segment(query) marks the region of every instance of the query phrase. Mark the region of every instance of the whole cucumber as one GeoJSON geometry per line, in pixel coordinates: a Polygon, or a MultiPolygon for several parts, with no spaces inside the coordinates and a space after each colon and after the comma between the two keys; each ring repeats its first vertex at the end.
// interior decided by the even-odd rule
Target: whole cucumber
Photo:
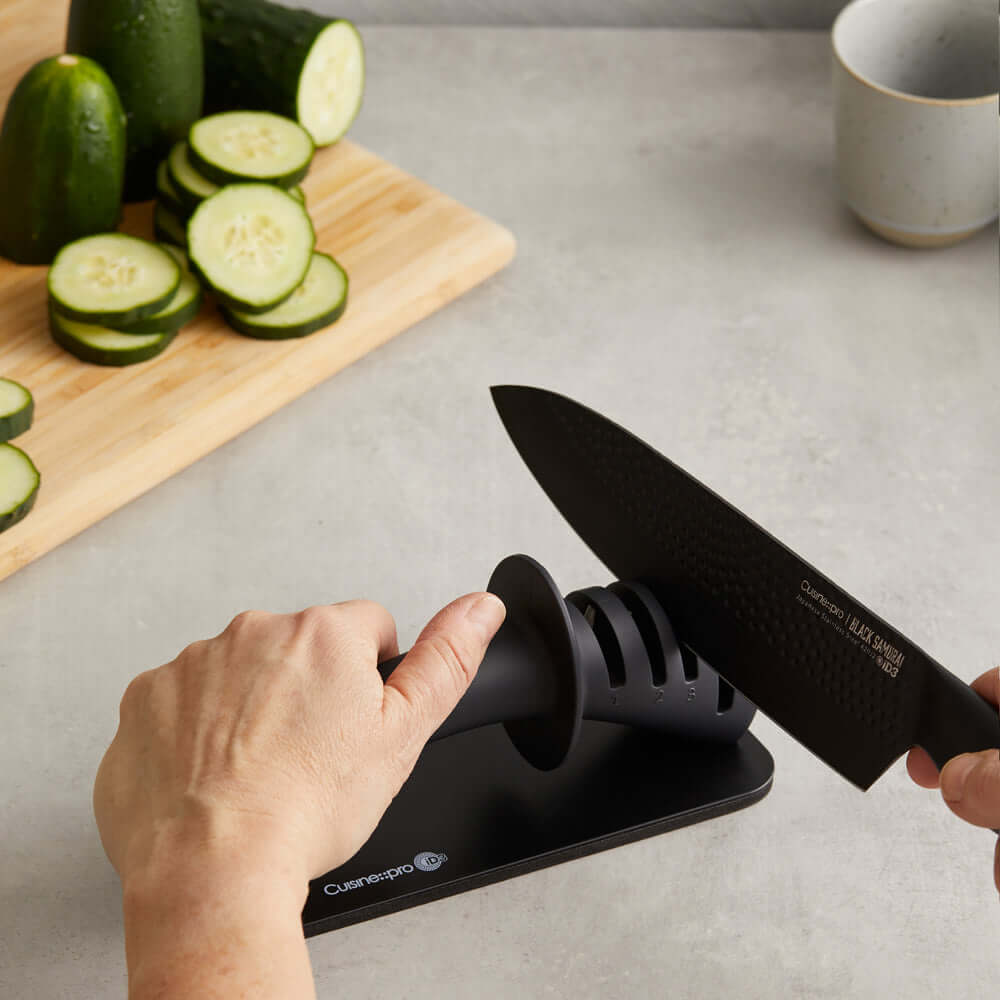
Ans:
{"type": "Polygon", "coordinates": [[[157,167],[175,142],[185,137],[192,123],[201,116],[204,89],[201,27],[197,0],[71,0],[66,41],[66,51],[86,55],[100,63],[115,83],[127,116],[127,159],[125,175],[125,201],[139,201],[154,197],[157,167]]]}
{"type": "Polygon", "coordinates": [[[0,136],[0,254],[22,264],[49,264],[62,246],[84,236],[115,229],[120,217],[126,145],[125,116],[115,86],[101,67],[89,59],[73,55],[59,55],[37,62],[21,79],[8,102],[0,136]]]}

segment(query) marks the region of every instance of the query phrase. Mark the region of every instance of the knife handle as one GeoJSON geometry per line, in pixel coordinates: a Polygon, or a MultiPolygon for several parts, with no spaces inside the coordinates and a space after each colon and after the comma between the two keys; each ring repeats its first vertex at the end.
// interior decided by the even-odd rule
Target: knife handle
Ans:
{"type": "MultiPolygon", "coordinates": [[[[733,743],[745,732],[756,708],[694,655],[680,649],[666,615],[652,591],[638,583],[617,582],[606,588],[589,588],[563,597],[545,568],[529,557],[515,554],[504,559],[495,569],[487,589],[504,600],[507,616],[486,651],[475,679],[450,715],[430,739],[435,740],[480,726],[502,722],[514,745],[530,764],[544,771],[559,766],[574,745],[583,718],[618,723],[661,732],[678,739],[733,743]]],[[[406,653],[377,664],[385,681],[406,653]]]]}
{"type": "Polygon", "coordinates": [[[928,672],[925,690],[922,695],[923,710],[918,728],[918,743],[930,756],[940,771],[950,759],[960,754],[996,748],[1000,751],[1000,711],[959,678],[946,670],[928,672]]]}

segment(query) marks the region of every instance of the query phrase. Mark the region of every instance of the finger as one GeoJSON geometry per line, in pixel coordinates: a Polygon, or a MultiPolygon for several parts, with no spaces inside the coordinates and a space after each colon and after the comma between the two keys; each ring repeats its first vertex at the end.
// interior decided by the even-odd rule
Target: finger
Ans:
{"type": "Polygon", "coordinates": [[[491,594],[476,592],[457,599],[436,614],[422,631],[413,646],[386,681],[383,714],[387,730],[396,741],[400,753],[423,745],[451,712],[474,678],[486,649],[505,617],[505,609],[499,598],[491,594]]]}
{"type": "Polygon", "coordinates": [[[971,683],[971,687],[979,694],[995,706],[1000,706],[1000,665],[987,671],[971,683]]]}
{"type": "Polygon", "coordinates": [[[992,749],[975,753],[959,755],[948,762],[941,771],[941,792],[948,806],[961,818],[974,825],[990,828],[1000,828],[1000,750],[992,749]]]}
{"type": "Polygon", "coordinates": [[[378,603],[367,599],[356,599],[320,607],[322,610],[335,611],[337,624],[349,630],[369,645],[377,663],[399,653],[396,624],[392,615],[385,607],[378,603]]]}
{"type": "MultiPolygon", "coordinates": [[[[938,788],[940,783],[940,775],[937,766],[926,752],[921,747],[912,747],[906,759],[907,770],[911,778],[919,785],[926,788],[938,788]]],[[[981,696],[994,705],[1000,704],[1000,666],[985,672],[969,685],[981,696]]]]}
{"type": "Polygon", "coordinates": [[[925,788],[937,788],[939,784],[939,772],[936,765],[924,749],[915,746],[910,750],[906,760],[907,771],[912,779],[919,785],[925,788]]]}

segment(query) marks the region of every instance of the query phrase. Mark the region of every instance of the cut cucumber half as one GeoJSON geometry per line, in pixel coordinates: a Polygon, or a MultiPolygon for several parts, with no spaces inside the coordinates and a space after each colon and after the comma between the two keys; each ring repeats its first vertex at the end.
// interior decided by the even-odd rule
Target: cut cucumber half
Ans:
{"type": "Polygon", "coordinates": [[[204,117],[192,125],[188,137],[188,158],[192,166],[207,179],[220,185],[244,181],[260,181],[287,187],[295,185],[306,176],[314,151],[314,144],[308,132],[293,120],[267,111],[230,111],[204,117]]]}
{"type": "Polygon", "coordinates": [[[141,335],[126,333],[103,326],[84,323],[61,316],[51,306],[49,311],[50,331],[53,339],[57,344],[82,361],[105,366],[125,366],[149,360],[162,352],[174,338],[175,332],[141,335]]]}
{"type": "Polygon", "coordinates": [[[34,408],[33,397],[28,389],[16,381],[6,378],[0,378],[0,442],[8,441],[28,430],[32,424],[34,408]]]}
{"type": "Polygon", "coordinates": [[[305,336],[335,322],[343,313],[347,303],[348,287],[348,276],[333,257],[315,251],[304,280],[288,299],[275,308],[261,314],[253,314],[222,308],[223,317],[232,328],[243,334],[260,339],[285,339],[305,336]]]}
{"type": "Polygon", "coordinates": [[[306,203],[306,199],[304,191],[301,186],[296,186],[288,189],[288,194],[304,205],[306,203]]]}
{"type": "Polygon", "coordinates": [[[157,202],[173,214],[183,219],[189,214],[186,210],[179,194],[170,177],[166,159],[157,166],[156,187],[157,202]]]}
{"type": "Polygon", "coordinates": [[[63,248],[55,258],[48,275],[48,289],[50,300],[58,311],[66,317],[92,323],[115,325],[129,324],[159,311],[170,302],[180,282],[180,268],[172,257],[153,242],[120,233],[105,233],[76,240],[63,248]]]}
{"type": "Polygon", "coordinates": [[[240,109],[272,111],[296,120],[307,129],[318,147],[340,140],[357,114],[362,101],[365,71],[364,49],[359,31],[349,22],[261,0],[198,0],[201,12],[205,78],[205,106],[215,112],[240,109]]]}
{"type": "Polygon", "coordinates": [[[310,263],[315,240],[313,227],[305,207],[280,188],[270,184],[230,184],[200,204],[187,226],[188,248],[192,269],[227,308],[258,314],[273,308],[288,298],[303,280],[310,263]]]}
{"type": "Polygon", "coordinates": [[[181,249],[186,248],[186,224],[177,215],[162,202],[158,202],[154,208],[153,221],[153,229],[155,238],[165,247],[170,244],[181,249]]]}
{"type": "Polygon", "coordinates": [[[30,511],[35,503],[40,483],[40,476],[38,470],[26,453],[12,444],[2,443],[0,447],[0,532],[5,531],[24,518],[30,511]]]}
{"type": "Polygon", "coordinates": [[[167,158],[168,175],[173,184],[182,205],[187,211],[193,211],[201,201],[217,193],[220,187],[207,179],[194,168],[189,159],[187,142],[182,140],[173,146],[167,158]]]}
{"type": "Polygon", "coordinates": [[[121,328],[121,332],[134,335],[154,334],[175,332],[195,317],[201,308],[203,295],[201,286],[197,278],[188,269],[186,256],[181,249],[164,243],[163,249],[169,252],[182,268],[181,281],[175,294],[166,307],[151,316],[121,328]]]}
{"type": "Polygon", "coordinates": [[[315,39],[302,68],[298,83],[297,104],[297,120],[309,131],[317,145],[328,145],[340,139],[346,132],[360,109],[365,77],[364,51],[360,33],[350,21],[338,20],[323,29],[315,39]]]}

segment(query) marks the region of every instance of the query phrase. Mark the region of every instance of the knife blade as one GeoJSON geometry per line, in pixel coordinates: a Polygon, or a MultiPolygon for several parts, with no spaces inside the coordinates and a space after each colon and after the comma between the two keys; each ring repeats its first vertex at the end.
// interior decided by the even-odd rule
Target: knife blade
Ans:
{"type": "Polygon", "coordinates": [[[536,480],[577,534],[617,578],[638,580],[651,588],[668,612],[678,637],[777,724],[857,787],[866,790],[902,754],[915,744],[925,749],[940,768],[956,754],[1000,747],[1000,716],[994,707],[905,636],[717,494],[634,435],[593,410],[555,392],[526,386],[491,386],[494,403],[512,441],[536,480]]]}

